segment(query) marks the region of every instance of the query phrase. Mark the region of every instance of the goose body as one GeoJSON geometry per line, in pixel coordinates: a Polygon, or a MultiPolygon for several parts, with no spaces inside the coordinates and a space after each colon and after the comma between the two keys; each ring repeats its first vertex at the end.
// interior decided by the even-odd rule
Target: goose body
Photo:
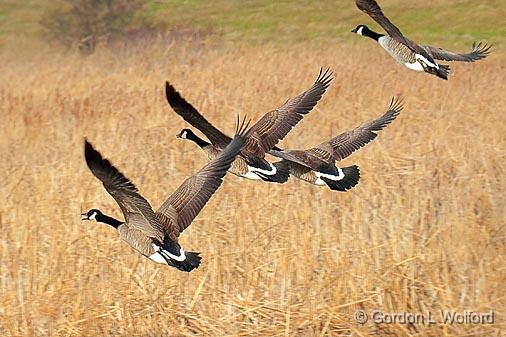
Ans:
{"type": "Polygon", "coordinates": [[[376,132],[381,130],[393,121],[402,109],[402,103],[398,100],[392,99],[389,108],[381,117],[349,131],[343,133],[310,149],[304,150],[271,150],[269,153],[284,160],[281,161],[288,165],[291,175],[310,183],[321,186],[328,186],[330,189],[340,191],[347,191],[356,185],[360,178],[360,172],[358,166],[355,165],[341,168],[336,166],[334,162],[344,159],[360,148],[364,146],[371,141],[377,136],[376,132]]]}
{"type": "MultiPolygon", "coordinates": [[[[271,168],[275,173],[269,176],[269,172],[255,166],[250,165],[246,159],[238,155],[230,167],[229,172],[237,176],[253,180],[262,180],[270,182],[276,182],[280,183],[284,182],[288,179],[289,173],[288,166],[279,162],[271,163],[266,161],[271,168]]],[[[212,160],[218,156],[223,150],[197,136],[191,129],[184,129],[175,137],[190,140],[199,146],[206,154],[209,160],[212,160]]]]}
{"type": "Polygon", "coordinates": [[[389,36],[381,36],[378,40],[379,45],[393,58],[398,62],[402,64],[408,68],[412,70],[419,71],[424,71],[424,67],[422,63],[417,59],[416,55],[410,48],[403,44],[393,39],[389,36]]]}
{"type": "MultiPolygon", "coordinates": [[[[320,68],[320,73],[312,86],[301,94],[288,100],[278,108],[267,113],[253,126],[243,149],[232,165],[231,173],[249,179],[283,183],[287,181],[289,174],[289,170],[287,164],[283,162],[270,163],[265,158],[265,153],[274,148],[277,143],[286,136],[291,129],[315,106],[330,84],[333,75],[328,69],[324,71],[320,68]]],[[[211,124],[167,82],[166,87],[166,99],[175,112],[191,125],[199,130],[208,138],[210,142],[204,140],[188,129],[183,129],[176,137],[190,140],[197,144],[211,159],[219,153],[230,142],[230,138],[211,124]]]]}
{"type": "Polygon", "coordinates": [[[193,220],[222,183],[222,179],[237,155],[247,140],[244,123],[238,129],[235,137],[223,151],[193,176],[185,180],[181,186],[154,212],[148,201],[141,196],[133,183],[97,151],[93,147],[89,142],[85,140],[85,159],[90,170],[103,184],[106,190],[117,202],[124,216],[125,222],[106,215],[97,209],[92,209],[82,214],[85,220],[92,220],[108,224],[116,229],[123,240],[140,253],[155,262],[167,265],[188,272],[199,266],[201,258],[197,252],[186,252],[178,241],[179,234],[190,225],[193,220]]]}
{"type": "Polygon", "coordinates": [[[471,52],[463,54],[456,53],[439,48],[424,45],[420,45],[404,37],[400,31],[383,13],[381,9],[375,0],[355,0],[357,7],[367,14],[381,26],[387,33],[386,35],[375,32],[364,25],[358,25],[352,32],[373,39],[391,56],[398,62],[412,70],[426,72],[446,80],[450,69],[448,65],[438,64],[436,60],[452,61],[473,62],[486,57],[490,52],[490,47],[485,44],[479,43],[474,43],[471,52]]]}
{"type": "Polygon", "coordinates": [[[296,162],[288,160],[284,160],[287,164],[290,170],[290,174],[299,179],[318,186],[328,186],[332,189],[344,191],[356,185],[360,176],[359,174],[358,167],[353,167],[349,170],[346,168],[335,167],[336,172],[332,173],[324,173],[313,169],[305,164],[300,164],[296,162]],[[341,182],[345,177],[349,178],[348,183],[337,185],[331,183],[336,182],[341,182]]]}

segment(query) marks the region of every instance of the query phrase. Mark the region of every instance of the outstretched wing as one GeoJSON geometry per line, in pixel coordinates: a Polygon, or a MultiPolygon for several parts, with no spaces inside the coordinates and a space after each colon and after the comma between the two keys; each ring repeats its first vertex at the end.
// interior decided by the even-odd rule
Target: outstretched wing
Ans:
{"type": "Polygon", "coordinates": [[[404,37],[400,30],[384,15],[381,9],[375,0],[355,0],[356,5],[359,9],[367,14],[375,21],[393,38],[409,47],[413,51],[421,55],[431,62],[436,64],[432,57],[421,47],[404,37]]]}
{"type": "Polygon", "coordinates": [[[182,185],[163,203],[156,213],[164,228],[164,232],[169,235],[173,233],[176,237],[186,228],[190,225],[193,220],[222,183],[222,179],[230,167],[236,156],[241,150],[245,142],[247,132],[243,131],[248,127],[243,122],[241,127],[239,127],[234,138],[218,156],[212,160],[197,173],[184,181],[182,185]]]}
{"type": "Polygon", "coordinates": [[[333,160],[342,160],[377,137],[377,133],[392,122],[403,108],[402,101],[398,99],[393,98],[388,109],[382,117],[367,123],[352,130],[343,133],[307,151],[321,158],[327,158],[331,156],[333,160]]]}
{"type": "Polygon", "coordinates": [[[106,159],[103,158],[99,152],[95,150],[91,144],[85,139],[85,159],[87,164],[93,175],[99,179],[109,194],[113,197],[120,207],[122,211],[128,226],[132,226],[141,231],[147,236],[159,239],[163,239],[163,233],[161,225],[157,221],[154,213],[148,202],[139,194],[137,189],[134,184],[106,159]]]}
{"type": "Polygon", "coordinates": [[[486,57],[490,54],[490,50],[491,46],[481,42],[478,43],[474,42],[472,47],[472,51],[468,53],[462,54],[456,53],[439,48],[425,45],[422,46],[427,52],[431,54],[433,58],[438,60],[453,61],[473,62],[482,59],[486,57]]]}
{"type": "Polygon", "coordinates": [[[306,151],[296,150],[274,150],[274,149],[269,151],[269,154],[275,156],[275,157],[283,159],[290,162],[294,162],[301,165],[305,165],[305,166],[309,165],[307,158],[306,151]]]}
{"type": "Polygon", "coordinates": [[[209,122],[189,103],[181,96],[169,82],[166,82],[166,97],[169,104],[177,114],[181,116],[188,123],[202,132],[210,140],[213,145],[223,148],[233,139],[223,133],[209,122]]]}
{"type": "Polygon", "coordinates": [[[321,68],[319,74],[313,85],[307,90],[301,94],[288,100],[278,108],[267,113],[251,128],[251,135],[248,139],[244,148],[243,152],[248,155],[262,157],[282,139],[286,136],[291,129],[303,118],[305,114],[309,113],[317,103],[325,92],[332,80],[332,72],[328,69],[324,71],[321,68]]]}

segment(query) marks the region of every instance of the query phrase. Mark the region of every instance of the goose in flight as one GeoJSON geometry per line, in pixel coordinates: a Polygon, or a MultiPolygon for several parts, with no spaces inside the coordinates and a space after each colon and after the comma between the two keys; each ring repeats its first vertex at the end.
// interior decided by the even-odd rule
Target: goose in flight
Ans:
{"type": "MultiPolygon", "coordinates": [[[[265,153],[274,148],[303,117],[313,109],[332,81],[332,72],[328,69],[324,71],[320,69],[319,75],[313,85],[307,90],[301,94],[288,100],[277,108],[265,114],[257,123],[252,126],[245,145],[231,167],[231,173],[241,177],[272,182],[283,183],[287,181],[289,174],[288,166],[283,162],[269,163],[265,158],[265,153]]],[[[176,137],[189,140],[197,144],[207,155],[211,159],[218,155],[232,139],[210,123],[189,103],[180,95],[170,83],[166,82],[166,97],[169,104],[175,112],[191,125],[203,133],[210,141],[207,141],[199,137],[189,129],[183,129],[176,137]]]]}
{"type": "Polygon", "coordinates": [[[85,157],[87,165],[95,177],[99,179],[108,193],[113,197],[118,204],[124,216],[124,222],[104,214],[99,209],[92,209],[82,214],[84,220],[92,220],[105,223],[117,229],[121,238],[137,251],[155,262],[167,265],[188,272],[199,266],[201,258],[197,252],[186,252],[177,241],[181,232],[187,228],[222,183],[222,179],[245,143],[248,133],[244,130],[248,127],[243,121],[241,125],[237,127],[236,135],[220,154],[213,159],[198,172],[184,181],[181,185],[161,206],[155,213],[146,199],[140,195],[135,185],[97,151],[93,147],[89,142],[85,139],[85,157]]]}
{"type": "Polygon", "coordinates": [[[360,176],[359,168],[355,165],[342,168],[336,166],[334,161],[339,161],[347,157],[376,138],[377,132],[381,130],[393,121],[402,109],[402,101],[393,98],[387,111],[380,117],[354,129],[341,134],[310,149],[304,150],[272,150],[268,153],[280,158],[289,166],[290,174],[302,180],[316,185],[327,186],[332,190],[341,191],[346,191],[354,186],[358,183],[360,176]]]}
{"type": "Polygon", "coordinates": [[[449,65],[438,64],[436,60],[451,61],[473,62],[485,58],[490,52],[490,45],[479,43],[474,43],[471,52],[464,54],[456,53],[438,48],[425,45],[420,45],[403,36],[399,29],[384,15],[381,9],[375,0],[355,0],[357,7],[367,14],[381,26],[385,30],[387,34],[382,34],[372,31],[365,25],[359,25],[351,32],[368,37],[378,42],[379,45],[398,62],[415,71],[423,71],[435,75],[440,78],[447,80],[450,69],[449,65]]]}

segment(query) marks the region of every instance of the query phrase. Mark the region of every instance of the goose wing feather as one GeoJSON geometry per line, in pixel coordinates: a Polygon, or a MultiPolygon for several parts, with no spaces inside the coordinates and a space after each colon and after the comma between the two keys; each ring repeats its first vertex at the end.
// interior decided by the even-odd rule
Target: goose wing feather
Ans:
{"type": "Polygon", "coordinates": [[[111,196],[115,199],[123,213],[127,225],[136,228],[149,237],[155,238],[159,240],[163,239],[163,232],[162,227],[156,218],[153,210],[148,201],[139,194],[135,185],[127,178],[114,166],[97,151],[93,147],[86,139],[85,142],[85,159],[88,166],[92,173],[102,182],[104,187],[111,196]]]}
{"type": "Polygon", "coordinates": [[[314,84],[310,88],[299,95],[288,100],[276,109],[267,113],[256,123],[251,127],[251,135],[247,140],[243,153],[250,156],[262,157],[282,139],[286,136],[291,129],[303,118],[303,116],[311,111],[325,92],[332,80],[332,72],[327,68],[324,72],[321,68],[319,74],[314,84]]]}
{"type": "Polygon", "coordinates": [[[441,48],[428,46],[426,45],[422,46],[427,52],[431,54],[434,59],[448,61],[454,61],[473,62],[482,59],[486,57],[490,54],[490,50],[491,46],[481,42],[478,43],[474,42],[472,48],[471,52],[467,53],[457,53],[445,50],[441,48]]]}
{"type": "Polygon", "coordinates": [[[181,96],[169,82],[166,82],[166,99],[175,112],[191,125],[199,130],[210,140],[212,144],[223,149],[232,139],[214,126],[208,121],[189,103],[181,96]]]}
{"type": "Polygon", "coordinates": [[[357,150],[376,138],[377,134],[376,132],[380,131],[394,120],[403,108],[402,100],[394,98],[392,98],[389,108],[380,118],[376,119],[354,129],[343,133],[307,151],[327,161],[330,154],[333,160],[341,160],[347,157],[357,150]]]}
{"type": "Polygon", "coordinates": [[[199,171],[191,177],[185,180],[181,185],[160,207],[156,212],[157,216],[163,224],[165,233],[176,237],[185,229],[190,225],[193,220],[220,186],[227,171],[230,167],[236,156],[241,150],[245,142],[247,132],[244,131],[247,126],[243,121],[242,125],[238,129],[234,138],[218,156],[212,160],[199,171]]]}

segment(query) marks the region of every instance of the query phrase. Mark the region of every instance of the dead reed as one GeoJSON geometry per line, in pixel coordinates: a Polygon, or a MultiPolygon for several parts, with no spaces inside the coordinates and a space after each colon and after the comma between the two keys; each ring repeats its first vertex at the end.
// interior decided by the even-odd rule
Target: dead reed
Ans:
{"type": "Polygon", "coordinates": [[[505,328],[505,179],[506,123],[503,64],[493,57],[472,65],[454,65],[449,82],[402,69],[371,44],[359,43],[340,46],[302,45],[290,50],[270,45],[148,47],[116,53],[104,51],[87,58],[45,52],[21,57],[5,52],[0,57],[0,159],[0,237],[0,336],[86,336],[109,335],[148,336],[361,336],[379,334],[401,336],[499,336],[505,328]],[[163,82],[168,79],[216,125],[232,133],[237,112],[256,118],[311,85],[320,66],[330,66],[335,72],[334,82],[319,104],[282,143],[283,147],[302,148],[314,145],[338,133],[383,114],[392,96],[405,96],[405,108],[398,119],[365,148],[346,160],[343,164],[358,163],[363,174],[358,186],[346,194],[292,180],[283,185],[254,182],[230,176],[181,239],[186,248],[203,252],[203,266],[189,274],[159,266],[136,254],[108,227],[80,221],[80,212],[94,206],[120,217],[117,206],[83,164],[83,139],[85,135],[135,183],[156,208],[181,182],[207,162],[196,146],[176,139],[175,134],[187,125],[167,106],[163,94],[163,82]],[[440,310],[495,312],[494,325],[455,325],[357,324],[352,316],[357,309],[423,313],[431,311],[437,319],[440,310]]]}

